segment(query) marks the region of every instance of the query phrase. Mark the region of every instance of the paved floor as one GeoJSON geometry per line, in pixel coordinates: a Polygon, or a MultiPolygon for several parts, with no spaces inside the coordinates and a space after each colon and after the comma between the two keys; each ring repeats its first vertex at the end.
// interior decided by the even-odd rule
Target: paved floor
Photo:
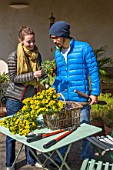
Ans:
{"type": "MultiPolygon", "coordinates": [[[[77,142],[74,144],[73,145],[70,151],[69,156],[69,162],[71,169],[72,170],[80,170],[81,162],[80,158],[81,148],[81,144],[82,142],[80,141],[78,142],[77,142]]],[[[6,136],[2,134],[0,134],[0,170],[6,170],[5,163],[6,156],[5,155],[5,142],[6,136]]],[[[41,168],[37,168],[33,166],[30,166],[25,164],[25,156],[24,149],[23,149],[17,161],[17,166],[16,170],[41,170],[41,168]]],[[[19,142],[16,142],[16,152],[21,145],[19,142]]],[[[39,155],[41,159],[44,159],[42,155],[39,155]]],[[[52,169],[48,168],[50,169],[48,170],[54,170],[52,169]]],[[[65,168],[63,169],[65,170],[65,168]]]]}

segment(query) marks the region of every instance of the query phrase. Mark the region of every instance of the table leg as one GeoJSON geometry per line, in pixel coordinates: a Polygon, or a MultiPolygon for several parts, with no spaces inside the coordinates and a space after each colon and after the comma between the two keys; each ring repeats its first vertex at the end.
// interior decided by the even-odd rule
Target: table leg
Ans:
{"type": "Polygon", "coordinates": [[[58,149],[55,150],[55,151],[47,153],[42,153],[43,155],[46,159],[44,163],[42,164],[38,157],[36,155],[32,150],[33,149],[29,147],[30,152],[31,152],[36,159],[40,165],[42,165],[43,168],[44,166],[47,161],[48,160],[49,160],[57,166],[59,170],[62,170],[63,166],[65,166],[67,170],[71,170],[67,163],[66,164],[66,159],[72,145],[73,144],[69,144],[66,151],[64,158],[63,158],[58,149]],[[52,158],[52,156],[54,152],[56,152],[62,161],[62,163],[60,167],[58,166],[52,158]]]}
{"type": "Polygon", "coordinates": [[[60,165],[59,170],[62,170],[63,166],[66,165],[64,166],[68,169],[66,170],[71,170],[67,163],[66,164],[66,159],[72,145],[73,144],[69,144],[65,154],[64,158],[63,158],[58,149],[56,151],[62,162],[61,167],[60,165]]]}
{"type": "Polygon", "coordinates": [[[21,152],[24,145],[25,144],[22,144],[20,149],[19,150],[15,159],[10,169],[11,170],[13,169],[19,156],[21,152]]]}
{"type": "Polygon", "coordinates": [[[51,158],[55,151],[53,151],[49,153],[43,153],[42,152],[43,156],[47,159],[45,160],[43,165],[45,166],[46,162],[49,160],[53,163],[58,167],[58,166],[52,158],[51,158]]]}
{"type": "Polygon", "coordinates": [[[49,160],[54,164],[55,164],[58,169],[59,167],[53,159],[51,158],[53,154],[55,151],[51,152],[53,153],[45,153],[47,154],[43,153],[42,153],[44,157],[45,155],[46,161],[45,159],[44,166],[47,161],[48,160],[49,160]]]}
{"type": "Polygon", "coordinates": [[[38,162],[41,166],[43,164],[41,162],[33,151],[32,148],[28,147],[30,151],[35,158],[38,162]]]}
{"type": "Polygon", "coordinates": [[[63,166],[65,166],[67,170],[71,170],[67,163],[66,164],[66,159],[72,145],[73,144],[69,144],[66,151],[66,152],[64,157],[64,159],[57,148],[54,152],[53,151],[51,155],[51,153],[41,153],[47,158],[46,161],[49,160],[56,165],[56,167],[60,170],[62,170],[63,166]],[[60,167],[56,164],[54,160],[51,158],[53,154],[55,152],[56,152],[62,161],[62,163],[60,167]]]}
{"type": "MultiPolygon", "coordinates": [[[[54,151],[50,153],[45,153],[47,154],[44,153],[40,153],[44,156],[45,156],[46,159],[43,164],[32,150],[33,149],[29,147],[29,149],[32,154],[38,162],[41,166],[42,164],[42,167],[44,167],[47,161],[48,160],[49,160],[55,164],[56,164],[56,165],[59,169],[58,165],[54,162],[55,161],[51,159],[52,155],[53,155],[54,151]]],[[[46,169],[45,167],[44,169],[46,169]]]]}

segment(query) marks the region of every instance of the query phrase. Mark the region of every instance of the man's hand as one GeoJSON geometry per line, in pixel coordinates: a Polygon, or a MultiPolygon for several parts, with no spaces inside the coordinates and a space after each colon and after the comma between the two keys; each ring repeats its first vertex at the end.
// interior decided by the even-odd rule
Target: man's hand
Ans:
{"type": "Polygon", "coordinates": [[[95,104],[98,102],[98,97],[93,95],[90,95],[90,97],[89,101],[90,105],[95,104]]]}

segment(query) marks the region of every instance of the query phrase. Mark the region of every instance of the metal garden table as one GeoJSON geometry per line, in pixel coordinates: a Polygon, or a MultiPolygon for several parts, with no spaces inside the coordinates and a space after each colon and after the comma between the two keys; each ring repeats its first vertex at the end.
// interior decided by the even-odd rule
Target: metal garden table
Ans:
{"type": "MultiPolygon", "coordinates": [[[[26,137],[18,135],[19,134],[14,135],[6,128],[2,126],[0,126],[0,132],[15,139],[15,140],[20,142],[21,143],[22,143],[21,147],[18,152],[14,162],[11,168],[11,170],[12,170],[15,165],[16,162],[24,145],[28,146],[31,152],[35,157],[37,159],[38,163],[42,165],[42,167],[45,167],[45,162],[47,162],[47,160],[49,160],[55,164],[58,168],[60,170],[62,170],[63,166],[65,166],[67,170],[71,170],[69,166],[66,162],[66,159],[71,147],[73,143],[96,133],[101,131],[103,129],[94,126],[83,123],[83,124],[74,131],[69,135],[64,138],[54,145],[47,149],[46,149],[42,146],[47,143],[53,139],[54,139],[64,133],[66,133],[65,132],[45,138],[44,138],[40,140],[29,143],[26,141],[26,137]],[[62,161],[62,165],[60,167],[56,164],[52,158],[52,156],[55,151],[58,154],[62,161]],[[39,161],[38,155],[34,155],[34,151],[33,153],[32,149],[35,149],[42,153],[46,159],[43,164],[40,160],[39,161]],[[58,148],[68,145],[67,150],[65,154],[64,158],[63,158],[58,149],[58,148]]],[[[48,133],[53,131],[47,128],[44,128],[39,130],[38,129],[33,132],[37,134],[40,133],[48,133]]],[[[47,168],[43,168],[45,169],[47,168]]]]}

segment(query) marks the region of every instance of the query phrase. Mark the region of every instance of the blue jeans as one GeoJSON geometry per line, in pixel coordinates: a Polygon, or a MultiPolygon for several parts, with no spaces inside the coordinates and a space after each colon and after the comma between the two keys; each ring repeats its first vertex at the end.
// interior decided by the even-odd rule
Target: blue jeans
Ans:
{"type": "MultiPolygon", "coordinates": [[[[92,146],[88,140],[87,139],[83,139],[82,148],[81,159],[84,160],[86,158],[92,159],[94,156],[94,151],[92,146]]],[[[81,124],[85,122],[89,124],[90,124],[90,112],[91,106],[89,105],[85,105],[81,110],[80,122],[81,124]]],[[[59,151],[64,158],[65,154],[65,153],[67,149],[67,146],[63,146],[65,147],[59,148],[59,151]]],[[[57,154],[56,159],[59,163],[61,163],[61,160],[57,154]]]]}
{"type": "MultiPolygon", "coordinates": [[[[85,138],[86,139],[83,139],[82,147],[81,158],[83,160],[87,158],[89,159],[93,159],[94,157],[94,149],[90,142],[85,138]]],[[[90,105],[86,105],[81,109],[81,113],[80,122],[81,124],[85,122],[88,124],[90,124],[90,114],[91,106],[90,105]]]]}
{"type": "MultiPolygon", "coordinates": [[[[6,166],[9,167],[12,165],[15,159],[15,143],[16,141],[12,138],[8,136],[7,135],[6,142],[6,166]]],[[[20,110],[23,106],[22,102],[21,102],[17,100],[13,100],[8,98],[6,102],[7,117],[8,116],[12,115],[14,114],[20,110]]],[[[28,148],[28,147],[25,146],[26,163],[27,162],[29,164],[34,165],[36,162],[35,158],[33,157],[28,148]]],[[[34,152],[36,153],[35,149],[34,152]]]]}

